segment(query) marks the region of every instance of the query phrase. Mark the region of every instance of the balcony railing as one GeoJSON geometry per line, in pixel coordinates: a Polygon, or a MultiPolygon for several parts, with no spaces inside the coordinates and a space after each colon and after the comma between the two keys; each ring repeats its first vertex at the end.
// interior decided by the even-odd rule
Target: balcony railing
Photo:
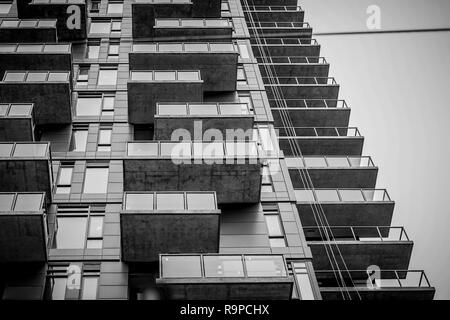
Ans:
{"type": "Polygon", "coordinates": [[[3,82],[17,83],[18,82],[28,82],[26,83],[34,82],[32,83],[41,82],[65,82],[69,81],[70,72],[65,72],[63,71],[59,72],[49,71],[6,71],[4,75],[3,82]]]}
{"type": "Polygon", "coordinates": [[[286,85],[303,85],[301,86],[308,85],[338,85],[334,77],[274,77],[276,78],[270,77],[262,77],[263,81],[267,84],[286,85]]]}
{"type": "Polygon", "coordinates": [[[160,28],[166,28],[164,27],[171,28],[231,28],[233,23],[228,19],[174,19],[168,18],[166,19],[155,19],[155,27],[160,28]]]}
{"type": "Polygon", "coordinates": [[[6,29],[7,28],[17,28],[21,29],[40,28],[56,28],[56,24],[57,20],[55,19],[0,19],[1,23],[0,24],[0,29],[2,28],[6,29]]]}
{"type": "Polygon", "coordinates": [[[271,6],[257,5],[249,5],[247,6],[243,6],[244,13],[245,12],[263,11],[268,12],[294,12],[303,11],[301,7],[299,6],[279,6],[275,5],[271,6]]]}
{"type": "Polygon", "coordinates": [[[33,104],[0,104],[0,117],[30,117],[32,114],[33,108],[33,104]]]}
{"type": "Polygon", "coordinates": [[[191,43],[183,43],[134,43],[133,46],[132,52],[136,53],[141,52],[147,53],[148,52],[162,52],[166,53],[171,52],[182,52],[186,53],[193,52],[209,52],[213,53],[215,52],[220,53],[227,52],[237,52],[234,45],[232,43],[222,42],[211,43],[207,42],[191,43]]]}
{"type": "Polygon", "coordinates": [[[188,3],[192,3],[192,0],[134,0],[134,3],[141,3],[162,4],[173,4],[188,3]]]}
{"type": "Polygon", "coordinates": [[[358,128],[354,127],[291,127],[293,128],[275,127],[281,137],[335,137],[362,137],[362,136],[358,128]]]}
{"type": "Polygon", "coordinates": [[[284,99],[280,101],[276,99],[269,99],[269,102],[273,102],[275,107],[277,107],[277,103],[284,103],[286,108],[297,108],[316,109],[320,108],[341,109],[349,109],[349,108],[345,100],[325,99],[284,99]]]}
{"type": "Polygon", "coordinates": [[[123,210],[143,211],[164,210],[184,210],[188,211],[197,210],[217,210],[217,201],[215,192],[125,192],[124,199],[123,210]]]}
{"type": "Polygon", "coordinates": [[[285,158],[288,168],[371,168],[375,167],[375,166],[370,156],[344,156],[346,157],[338,156],[307,156],[303,157],[289,157],[285,158]]]}
{"type": "Polygon", "coordinates": [[[253,38],[251,38],[252,45],[259,45],[259,44],[267,46],[318,46],[319,44],[317,40],[316,39],[312,39],[290,38],[264,38],[258,39],[258,43],[253,43],[257,40],[253,38]]]}
{"type": "Polygon", "coordinates": [[[168,71],[157,71],[154,70],[150,71],[130,71],[130,81],[141,81],[150,82],[148,81],[161,82],[167,81],[171,82],[175,81],[179,82],[184,81],[201,81],[200,71],[194,70],[188,70],[178,71],[174,70],[168,71]]]}
{"type": "MultiPolygon", "coordinates": [[[[422,270],[380,270],[377,278],[372,279],[375,282],[367,281],[369,278],[369,274],[367,270],[350,270],[342,272],[342,276],[347,286],[363,289],[380,289],[403,288],[432,288],[428,279],[424,271],[422,270]],[[359,274],[367,274],[367,278],[363,280],[359,280],[355,279],[359,274]]],[[[329,279],[334,279],[334,274],[332,270],[316,270],[315,272],[318,279],[324,278],[329,279]]],[[[324,283],[323,285],[319,279],[319,287],[330,287],[330,281],[324,283]]],[[[332,286],[338,286],[337,284],[333,283],[332,286]]]]}
{"type": "Polygon", "coordinates": [[[247,22],[248,27],[252,28],[269,29],[277,28],[278,29],[299,29],[310,28],[310,26],[308,22],[260,22],[258,21],[251,24],[247,22]]]}
{"type": "Polygon", "coordinates": [[[46,53],[50,54],[63,53],[71,53],[71,44],[33,44],[15,43],[13,44],[0,44],[0,54],[3,53],[46,53]]]}
{"type": "Polygon", "coordinates": [[[160,255],[160,276],[162,279],[185,278],[246,278],[289,277],[286,265],[282,255],[219,255],[209,254],[205,255],[194,254],[190,255],[160,255]]]}
{"type": "Polygon", "coordinates": [[[268,56],[263,58],[259,57],[257,59],[259,63],[284,64],[326,64],[328,63],[324,57],[319,57],[297,56],[268,56]]]}
{"type": "Polygon", "coordinates": [[[199,104],[195,103],[157,103],[157,115],[162,116],[230,116],[249,115],[250,113],[247,103],[203,103],[199,104]]]}
{"type": "Polygon", "coordinates": [[[31,4],[85,4],[86,1],[84,0],[32,0],[31,4]]]}
{"type": "Polygon", "coordinates": [[[217,158],[217,159],[230,157],[235,158],[258,158],[258,150],[256,142],[183,142],[169,141],[165,142],[161,141],[149,141],[147,142],[128,142],[127,147],[127,155],[130,156],[143,157],[141,156],[150,157],[195,158],[217,158]]]}
{"type": "Polygon", "coordinates": [[[328,241],[328,236],[333,241],[350,241],[369,242],[376,241],[387,242],[391,241],[402,242],[409,242],[410,240],[404,228],[402,227],[378,226],[333,226],[329,227],[303,227],[307,241],[314,240],[328,241]]]}
{"type": "Polygon", "coordinates": [[[41,192],[25,193],[10,193],[0,192],[0,214],[5,213],[11,214],[15,212],[40,212],[44,209],[45,205],[45,193],[41,192]]]}
{"type": "Polygon", "coordinates": [[[50,145],[51,144],[43,142],[29,143],[8,143],[0,142],[0,158],[48,158],[50,145]]]}
{"type": "Polygon", "coordinates": [[[326,203],[353,202],[392,202],[392,201],[388,193],[385,189],[296,189],[294,191],[297,202],[311,203],[314,202],[326,203]]]}

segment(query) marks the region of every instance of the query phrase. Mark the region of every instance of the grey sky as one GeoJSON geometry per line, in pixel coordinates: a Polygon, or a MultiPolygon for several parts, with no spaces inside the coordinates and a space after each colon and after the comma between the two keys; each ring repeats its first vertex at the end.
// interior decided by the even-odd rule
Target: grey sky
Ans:
{"type": "MultiPolygon", "coordinates": [[[[341,98],[346,99],[352,110],[351,125],[358,126],[366,138],[364,155],[371,155],[379,168],[378,188],[386,188],[396,202],[393,225],[403,225],[415,244],[410,269],[424,269],[437,290],[437,298],[450,300],[450,251],[447,246],[450,223],[450,211],[447,201],[450,177],[450,142],[450,80],[450,32],[326,36],[316,36],[322,47],[322,54],[331,64],[330,76],[334,76],[341,85],[341,98]]],[[[325,33],[332,32],[366,31],[367,5],[376,4],[381,8],[381,20],[382,30],[436,28],[450,27],[450,1],[446,0],[340,0],[304,0],[299,2],[306,12],[306,20],[310,22],[315,32],[325,33]]]]}

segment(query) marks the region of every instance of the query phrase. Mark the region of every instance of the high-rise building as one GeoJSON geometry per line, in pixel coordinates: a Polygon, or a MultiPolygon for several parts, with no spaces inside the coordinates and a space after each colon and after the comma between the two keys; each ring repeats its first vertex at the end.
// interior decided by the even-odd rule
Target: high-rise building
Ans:
{"type": "Polygon", "coordinates": [[[350,108],[339,96],[339,84],[329,74],[329,64],[320,54],[320,46],[312,37],[312,31],[297,0],[1,0],[0,7],[0,297],[4,299],[302,299],[433,299],[435,291],[422,271],[408,270],[413,244],[402,227],[390,226],[395,204],[384,189],[376,189],[377,168],[371,157],[362,154],[364,138],[358,129],[349,127],[350,108]]]}

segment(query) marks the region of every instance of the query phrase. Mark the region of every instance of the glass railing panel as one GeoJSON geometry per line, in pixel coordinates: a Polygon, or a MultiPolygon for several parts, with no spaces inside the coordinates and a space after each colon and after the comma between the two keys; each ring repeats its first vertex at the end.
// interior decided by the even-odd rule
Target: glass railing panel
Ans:
{"type": "Polygon", "coordinates": [[[130,142],[132,143],[128,143],[128,155],[131,156],[158,156],[158,142],[130,142]]]}
{"type": "Polygon", "coordinates": [[[174,71],[154,71],[154,80],[157,81],[172,81],[176,80],[176,72],[174,71]]]}
{"type": "Polygon", "coordinates": [[[181,142],[161,142],[160,145],[160,156],[165,157],[190,157],[191,155],[191,143],[181,142]]]}
{"type": "Polygon", "coordinates": [[[245,264],[248,277],[284,277],[287,275],[285,265],[282,256],[266,256],[246,255],[244,259],[245,259],[245,264]]]}
{"type": "Polygon", "coordinates": [[[244,277],[244,271],[243,267],[242,256],[237,255],[235,256],[220,256],[208,255],[203,257],[204,259],[204,269],[205,277],[208,278],[221,277],[219,278],[228,277],[244,277]]]}
{"type": "Polygon", "coordinates": [[[163,255],[162,260],[161,277],[166,278],[202,278],[201,256],[197,255],[185,256],[173,256],[163,255]]]}
{"type": "Polygon", "coordinates": [[[12,211],[12,208],[14,200],[15,194],[13,193],[0,193],[0,212],[3,212],[12,211]]]}
{"type": "Polygon", "coordinates": [[[9,109],[9,105],[7,104],[0,104],[0,116],[3,117],[7,115],[9,109]]]}
{"type": "Polygon", "coordinates": [[[182,52],[183,48],[182,45],[182,43],[159,43],[158,46],[158,51],[175,52],[182,52]]]}
{"type": "Polygon", "coordinates": [[[24,53],[35,52],[41,52],[43,47],[43,44],[19,44],[17,47],[16,52],[24,53]]]}
{"type": "Polygon", "coordinates": [[[156,52],[157,50],[157,44],[155,43],[150,43],[142,44],[138,43],[140,44],[133,44],[133,51],[136,52],[156,52]]]}
{"type": "Polygon", "coordinates": [[[352,190],[351,189],[347,190],[342,189],[338,191],[343,202],[364,202],[365,200],[361,191],[361,190],[358,189],[352,190]]]}
{"type": "Polygon", "coordinates": [[[329,137],[338,136],[338,132],[337,132],[336,128],[315,128],[317,135],[318,136],[322,136],[329,137]]]}
{"type": "Polygon", "coordinates": [[[304,168],[305,166],[302,158],[293,158],[289,157],[284,159],[288,168],[304,168]]]}
{"type": "Polygon", "coordinates": [[[362,191],[366,200],[366,201],[373,202],[382,201],[380,202],[386,201],[390,201],[390,199],[386,191],[387,190],[377,189],[366,189],[362,191]]]}
{"type": "Polygon", "coordinates": [[[346,158],[348,157],[326,157],[326,161],[327,161],[329,167],[334,167],[345,168],[350,167],[350,164],[348,159],[346,158]]]}
{"type": "Polygon", "coordinates": [[[182,193],[177,193],[173,192],[175,193],[157,193],[156,196],[156,209],[159,210],[184,210],[185,208],[184,194],[182,193]]]}
{"type": "Polygon", "coordinates": [[[235,52],[235,49],[232,43],[210,43],[209,46],[210,44],[211,51],[224,52],[235,52]]]}
{"type": "Polygon", "coordinates": [[[218,113],[216,104],[189,104],[189,114],[192,115],[217,115],[218,113]]]}
{"type": "Polygon", "coordinates": [[[331,189],[318,189],[314,191],[317,198],[317,201],[322,202],[339,202],[340,200],[337,190],[331,189]]]}
{"type": "Polygon", "coordinates": [[[168,116],[175,115],[187,115],[187,105],[185,104],[158,104],[158,115],[168,116]]]}
{"type": "Polygon", "coordinates": [[[225,153],[224,151],[224,147],[223,143],[217,142],[208,143],[198,142],[194,142],[193,145],[193,153],[194,157],[209,157],[213,158],[224,157],[225,153]]]}
{"type": "Polygon", "coordinates": [[[327,165],[326,161],[324,157],[304,157],[304,160],[306,167],[318,167],[320,168],[327,167],[327,165]]]}
{"type": "Polygon", "coordinates": [[[12,143],[0,143],[0,157],[11,157],[11,154],[14,147],[14,144],[12,143]]]}
{"type": "Polygon", "coordinates": [[[152,81],[153,79],[153,72],[151,71],[131,71],[131,80],[136,81],[152,81]]]}
{"type": "Polygon", "coordinates": [[[294,190],[297,202],[313,202],[317,201],[315,199],[313,190],[307,189],[296,189],[298,190],[294,190]]]}
{"type": "Polygon", "coordinates": [[[154,206],[154,194],[152,193],[126,193],[125,198],[125,210],[153,210],[154,206]]]}
{"type": "Polygon", "coordinates": [[[184,51],[189,52],[208,52],[208,43],[185,43],[184,46],[184,51]]]}
{"type": "Polygon", "coordinates": [[[213,210],[217,209],[216,199],[215,198],[215,194],[213,193],[194,193],[188,192],[190,193],[186,193],[187,210],[213,210]]]}
{"type": "Polygon", "coordinates": [[[43,194],[37,193],[18,193],[17,196],[14,208],[14,211],[38,211],[42,209],[43,198],[43,194]]]}
{"type": "Polygon", "coordinates": [[[11,105],[8,112],[8,116],[17,117],[23,116],[27,116],[31,115],[31,113],[33,106],[32,104],[11,104],[11,105]]]}
{"type": "Polygon", "coordinates": [[[70,51],[70,45],[68,44],[45,44],[43,51],[43,52],[48,53],[69,53],[70,51]]]}
{"type": "Polygon", "coordinates": [[[47,143],[18,143],[15,147],[13,152],[12,157],[44,157],[47,155],[48,145],[47,143]]]}
{"type": "Polygon", "coordinates": [[[240,104],[219,104],[219,108],[221,116],[222,115],[245,115],[249,114],[248,109],[248,105],[244,103],[240,104]]]}

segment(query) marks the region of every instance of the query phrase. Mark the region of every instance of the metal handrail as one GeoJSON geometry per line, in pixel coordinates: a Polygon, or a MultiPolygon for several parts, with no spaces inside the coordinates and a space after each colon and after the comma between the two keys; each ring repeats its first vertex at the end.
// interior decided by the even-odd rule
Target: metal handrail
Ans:
{"type": "Polygon", "coordinates": [[[295,165],[291,166],[288,163],[288,168],[305,168],[303,167],[312,168],[356,168],[375,167],[373,160],[370,156],[303,156],[301,157],[286,157],[286,160],[290,159],[291,161],[294,160],[299,162],[299,165],[295,165]],[[347,164],[346,166],[339,165],[337,166],[332,164],[331,161],[333,159],[339,159],[346,160],[347,164]],[[308,164],[308,159],[319,159],[323,160],[324,165],[312,165],[308,164]],[[365,165],[355,165],[355,161],[365,163],[365,165]]]}
{"type": "Polygon", "coordinates": [[[276,127],[274,128],[279,131],[277,132],[284,131],[287,129],[296,131],[297,136],[287,136],[283,135],[282,137],[362,137],[361,133],[357,127],[287,127],[289,128],[283,127],[276,127]],[[297,129],[299,129],[314,133],[313,135],[298,135],[297,129]],[[334,132],[334,135],[330,134],[330,131],[334,132]],[[353,134],[349,136],[349,132],[353,132],[353,134]],[[321,131],[323,131],[327,134],[322,134],[321,131]]]}
{"type": "Polygon", "coordinates": [[[309,227],[302,227],[308,240],[308,230],[324,230],[319,234],[326,233],[326,234],[330,233],[331,241],[337,241],[341,240],[346,241],[349,237],[356,241],[362,242],[375,241],[385,242],[394,241],[406,242],[410,241],[404,227],[390,226],[321,226],[315,226],[309,227]],[[390,234],[392,230],[399,230],[397,237],[392,238],[390,234]],[[344,236],[339,234],[343,231],[348,231],[344,236]],[[382,231],[386,232],[383,233],[389,235],[384,237],[382,231]]]}
{"type": "Polygon", "coordinates": [[[279,6],[275,5],[271,6],[257,5],[249,5],[247,10],[247,7],[244,7],[243,10],[244,12],[263,11],[274,12],[272,11],[281,12],[304,11],[303,10],[300,6],[279,6]]]}
{"type": "Polygon", "coordinates": [[[297,202],[303,202],[310,203],[314,202],[323,203],[350,202],[392,202],[391,198],[388,193],[386,189],[355,188],[317,188],[313,189],[295,189],[293,193],[297,194],[300,192],[307,192],[308,196],[306,197],[309,199],[302,199],[296,198],[297,202]],[[334,199],[328,200],[321,199],[319,195],[324,192],[330,193],[330,192],[334,191],[334,199]],[[356,201],[354,195],[352,200],[347,200],[347,196],[343,196],[344,193],[352,192],[359,191],[357,194],[358,198],[356,201]]]}
{"type": "MultiPolygon", "coordinates": [[[[267,62],[274,64],[279,63],[300,64],[328,64],[327,60],[323,57],[305,56],[268,56],[263,58],[269,61],[267,62]]],[[[268,63],[265,61],[262,61],[258,63],[260,64],[268,63]]],[[[256,57],[258,61],[262,59],[261,57],[256,57]]]]}
{"type": "MultiPolygon", "coordinates": [[[[283,99],[286,103],[287,108],[315,109],[324,108],[329,109],[327,108],[334,109],[349,109],[349,108],[345,100],[333,99],[283,99]],[[291,102],[302,102],[294,106],[290,105],[291,102]]],[[[269,99],[268,98],[269,102],[274,101],[278,102],[278,99],[269,99]]],[[[274,109],[286,109],[284,108],[271,108],[274,109]]]]}
{"type": "MultiPolygon", "coordinates": [[[[276,77],[275,79],[276,85],[338,85],[334,77],[276,77]]],[[[263,81],[266,79],[270,79],[268,85],[271,85],[270,81],[274,81],[274,78],[268,77],[262,77],[263,81]]]]}

